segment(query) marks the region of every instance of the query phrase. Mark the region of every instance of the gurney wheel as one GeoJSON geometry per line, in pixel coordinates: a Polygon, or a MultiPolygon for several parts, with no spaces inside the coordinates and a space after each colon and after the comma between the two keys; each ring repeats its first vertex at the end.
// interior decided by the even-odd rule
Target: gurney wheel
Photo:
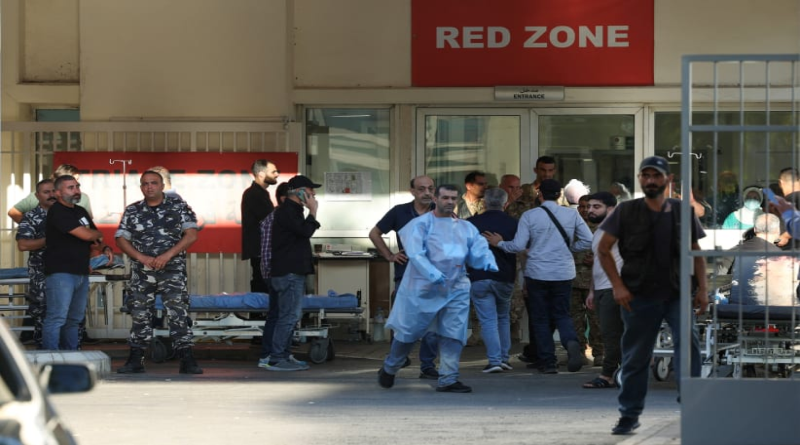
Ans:
{"type": "Polygon", "coordinates": [[[670,357],[659,357],[654,360],[652,367],[653,374],[655,379],[659,381],[666,381],[669,377],[671,370],[671,361],[672,361],[670,357]]]}
{"type": "Polygon", "coordinates": [[[316,364],[320,364],[325,362],[327,357],[329,353],[329,339],[325,338],[320,339],[315,339],[311,341],[308,354],[311,362],[316,364]]]}
{"type": "Polygon", "coordinates": [[[171,353],[171,345],[169,346],[162,341],[158,338],[154,337],[151,343],[150,350],[151,348],[151,360],[155,363],[161,363],[165,361],[170,357],[171,353]]]}

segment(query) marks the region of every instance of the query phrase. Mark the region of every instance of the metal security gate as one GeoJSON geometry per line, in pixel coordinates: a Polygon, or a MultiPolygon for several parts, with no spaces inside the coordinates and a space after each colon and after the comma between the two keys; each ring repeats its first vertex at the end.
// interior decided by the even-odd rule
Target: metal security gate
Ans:
{"type": "MultiPolygon", "coordinates": [[[[689,341],[682,344],[681,413],[682,444],[783,444],[800,443],[800,423],[796,419],[800,406],[800,330],[800,312],[794,290],[797,283],[796,262],[799,251],[795,248],[780,252],[764,251],[727,253],[721,247],[691,252],[688,237],[683,237],[682,258],[706,257],[710,270],[709,291],[724,296],[724,289],[736,286],[753,286],[753,301],[762,301],[762,305],[716,305],[707,319],[698,321],[703,352],[703,372],[700,378],[689,378],[689,341]],[[794,268],[781,279],[767,269],[780,256],[794,268]],[[713,269],[721,257],[734,257],[733,275],[725,277],[713,269]],[[770,286],[775,290],[788,291],[793,299],[786,305],[772,305],[770,286]],[[753,264],[754,276],[736,275],[737,261],[743,274],[743,264],[753,264]],[[753,307],[762,307],[762,313],[752,316],[753,307]]],[[[700,157],[701,144],[706,157],[702,173],[717,181],[710,200],[713,213],[722,212],[723,184],[717,179],[735,177],[735,190],[741,194],[752,183],[764,191],[785,167],[799,168],[798,121],[800,93],[800,55],[746,55],[702,56],[683,56],[682,115],[682,153],[681,186],[684,191],[693,187],[691,160],[700,157]],[[698,111],[703,111],[705,118],[699,119],[698,111]]],[[[692,261],[683,261],[681,267],[683,313],[691,311],[690,280],[692,261]]],[[[716,239],[730,238],[731,232],[713,226],[707,232],[714,246],[724,244],[716,239]]],[[[689,227],[689,200],[683,200],[682,227],[689,227]]],[[[684,317],[681,329],[687,339],[690,328],[689,317],[684,317]]],[[[762,200],[762,211],[767,211],[766,202],[762,200]]]]}

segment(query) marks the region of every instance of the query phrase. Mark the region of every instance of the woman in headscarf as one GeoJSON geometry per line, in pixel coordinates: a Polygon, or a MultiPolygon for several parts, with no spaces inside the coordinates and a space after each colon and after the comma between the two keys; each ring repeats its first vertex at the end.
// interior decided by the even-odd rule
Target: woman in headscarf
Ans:
{"type": "Polygon", "coordinates": [[[762,208],[763,196],[761,189],[755,186],[749,186],[744,189],[742,196],[743,198],[743,205],[729,214],[725,219],[722,226],[723,229],[749,229],[753,227],[755,222],[756,217],[764,213],[762,208]]]}

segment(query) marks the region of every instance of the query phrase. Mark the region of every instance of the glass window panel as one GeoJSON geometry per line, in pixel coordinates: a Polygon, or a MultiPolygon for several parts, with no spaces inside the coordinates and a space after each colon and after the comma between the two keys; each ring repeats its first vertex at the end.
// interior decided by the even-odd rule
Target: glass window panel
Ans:
{"type": "Polygon", "coordinates": [[[538,117],[539,139],[539,156],[549,155],[555,157],[557,170],[556,178],[564,184],[573,179],[578,179],[587,184],[592,192],[605,190],[615,192],[613,185],[617,183],[623,184],[632,196],[635,178],[634,155],[635,115],[542,115],[538,117]]]}
{"type": "Polygon", "coordinates": [[[315,182],[324,185],[316,191],[321,204],[317,216],[322,227],[316,236],[345,236],[349,237],[364,236],[390,207],[390,168],[389,164],[390,130],[390,109],[313,108],[306,111],[307,175],[315,182]],[[343,193],[326,192],[326,173],[340,173],[351,172],[367,175],[355,175],[369,179],[367,196],[347,196],[343,193]]]}
{"type": "MultiPolygon", "coordinates": [[[[797,166],[796,135],[790,132],[772,132],[768,134],[761,132],[692,132],[692,139],[692,188],[696,199],[700,198],[710,206],[710,212],[700,220],[708,229],[721,227],[726,217],[741,204],[741,192],[749,185],[764,187],[777,182],[780,170],[786,167],[797,166]]],[[[680,154],[681,120],[680,112],[655,113],[655,154],[668,158],[675,176],[674,191],[679,193],[683,160],[680,154]]],[[[770,113],[770,125],[793,125],[792,112],[776,111],[770,113]]],[[[766,113],[762,111],[744,112],[745,125],[766,125],[766,113]]],[[[738,112],[718,112],[717,125],[736,125],[742,120],[738,112]]],[[[692,117],[694,125],[713,125],[713,112],[695,112],[692,117]]]]}
{"type": "Polygon", "coordinates": [[[478,116],[430,115],[425,117],[425,174],[429,175],[438,184],[455,184],[463,191],[464,178],[469,172],[477,170],[485,171],[488,184],[495,187],[504,174],[520,175],[520,116],[478,116]]]}

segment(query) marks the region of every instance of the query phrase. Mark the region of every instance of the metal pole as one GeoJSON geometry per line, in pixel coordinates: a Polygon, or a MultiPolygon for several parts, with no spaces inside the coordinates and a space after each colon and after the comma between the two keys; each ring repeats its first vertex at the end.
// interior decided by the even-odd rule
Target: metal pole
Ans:
{"type": "Polygon", "coordinates": [[[121,163],[122,167],[123,185],[122,190],[123,188],[123,208],[125,208],[127,204],[127,198],[126,194],[127,190],[126,179],[126,166],[132,164],[132,160],[128,159],[129,160],[117,160],[109,159],[109,164],[112,165],[115,163],[121,163]]]}

